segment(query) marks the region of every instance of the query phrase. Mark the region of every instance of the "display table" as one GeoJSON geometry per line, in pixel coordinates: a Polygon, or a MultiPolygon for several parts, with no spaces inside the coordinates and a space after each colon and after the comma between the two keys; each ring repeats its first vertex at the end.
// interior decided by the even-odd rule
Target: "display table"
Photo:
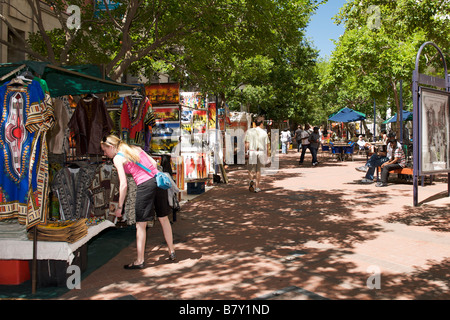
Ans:
{"type": "MultiPolygon", "coordinates": [[[[91,239],[107,228],[116,226],[110,221],[106,220],[98,224],[88,227],[88,234],[78,241],[73,243],[45,241],[37,241],[37,260],[61,260],[65,261],[70,265],[75,257],[74,252],[84,245],[91,239]]],[[[0,239],[0,260],[33,260],[33,240],[27,240],[0,239]]]]}
{"type": "MultiPolygon", "coordinates": [[[[76,265],[80,267],[80,271],[85,272],[87,265],[87,242],[94,237],[107,228],[116,226],[110,221],[106,220],[96,225],[88,226],[87,235],[74,243],[50,241],[37,241],[36,246],[36,268],[37,280],[35,277],[35,284],[39,287],[65,286],[68,275],[67,268],[70,265],[76,265]]],[[[15,239],[0,238],[0,263],[4,268],[8,268],[10,274],[0,279],[0,284],[19,284],[29,279],[33,270],[28,270],[28,264],[33,258],[33,240],[23,239],[27,237],[20,236],[15,239]]]]}

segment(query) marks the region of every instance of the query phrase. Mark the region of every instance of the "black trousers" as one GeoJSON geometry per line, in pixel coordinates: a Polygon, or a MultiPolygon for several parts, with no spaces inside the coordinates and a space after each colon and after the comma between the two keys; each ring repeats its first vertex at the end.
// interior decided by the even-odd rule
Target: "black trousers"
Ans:
{"type": "Polygon", "coordinates": [[[391,170],[403,168],[400,164],[396,163],[392,164],[388,164],[383,166],[381,173],[381,182],[383,183],[387,183],[389,175],[389,171],[391,170]]]}

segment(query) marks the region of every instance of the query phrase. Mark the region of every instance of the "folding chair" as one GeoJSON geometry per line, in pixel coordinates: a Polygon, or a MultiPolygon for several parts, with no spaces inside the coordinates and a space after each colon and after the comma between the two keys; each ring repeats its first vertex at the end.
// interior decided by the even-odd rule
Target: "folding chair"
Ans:
{"type": "Polygon", "coordinates": [[[325,158],[325,155],[330,153],[330,146],[328,145],[321,145],[321,156],[322,160],[324,156],[325,158]]]}
{"type": "Polygon", "coordinates": [[[336,160],[342,160],[341,157],[341,149],[342,151],[341,147],[334,146],[334,144],[330,142],[331,149],[331,153],[334,155],[336,160]]]}
{"type": "Polygon", "coordinates": [[[348,146],[345,147],[345,155],[351,155],[351,158],[353,162],[353,157],[355,142],[354,142],[352,143],[348,146]]]}

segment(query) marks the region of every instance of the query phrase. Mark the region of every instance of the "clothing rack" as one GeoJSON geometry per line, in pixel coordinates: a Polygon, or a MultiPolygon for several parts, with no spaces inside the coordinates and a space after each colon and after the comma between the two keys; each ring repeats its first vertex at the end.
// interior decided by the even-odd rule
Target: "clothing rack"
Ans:
{"type": "Polygon", "coordinates": [[[3,81],[12,75],[15,74],[25,67],[27,66],[24,64],[22,64],[22,65],[8,73],[2,77],[1,76],[0,81],[3,81]]]}

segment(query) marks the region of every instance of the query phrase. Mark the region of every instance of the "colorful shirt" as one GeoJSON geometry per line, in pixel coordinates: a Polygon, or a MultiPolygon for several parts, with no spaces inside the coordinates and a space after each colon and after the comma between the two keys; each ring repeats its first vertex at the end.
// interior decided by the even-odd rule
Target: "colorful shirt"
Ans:
{"type": "Polygon", "coordinates": [[[0,87],[1,120],[0,125],[0,219],[18,218],[20,224],[26,224],[27,228],[46,222],[48,187],[48,157],[46,139],[46,133],[53,125],[55,119],[50,97],[43,90],[39,81],[32,81],[31,83],[17,86],[8,83],[0,87]]]}
{"type": "Polygon", "coordinates": [[[146,97],[140,100],[134,100],[130,97],[125,97],[123,101],[120,121],[121,125],[121,139],[130,144],[134,144],[138,145],[143,146],[144,140],[145,129],[147,122],[147,114],[148,112],[152,113],[150,100],[146,97]]]}

